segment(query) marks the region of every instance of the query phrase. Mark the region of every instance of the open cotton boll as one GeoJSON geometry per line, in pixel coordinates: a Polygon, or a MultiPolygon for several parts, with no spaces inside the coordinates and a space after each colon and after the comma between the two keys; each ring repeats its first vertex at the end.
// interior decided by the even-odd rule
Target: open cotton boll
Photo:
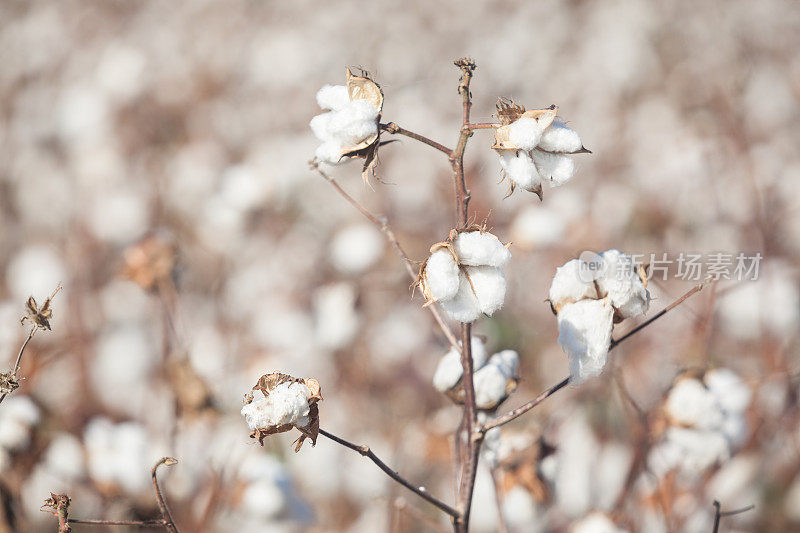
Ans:
{"type": "Polygon", "coordinates": [[[542,135],[545,130],[536,118],[528,117],[521,117],[508,126],[509,141],[522,150],[529,151],[534,149],[540,142],[542,135]]]}
{"type": "Polygon", "coordinates": [[[433,253],[428,259],[426,263],[422,279],[423,287],[426,297],[436,300],[447,300],[455,296],[459,287],[459,267],[452,255],[449,251],[442,249],[433,253]]]}
{"type": "Polygon", "coordinates": [[[577,132],[567,127],[563,121],[556,119],[542,132],[538,144],[538,148],[550,152],[556,152],[573,153],[583,149],[583,144],[577,132]]]}
{"type": "Polygon", "coordinates": [[[481,311],[487,315],[491,316],[494,312],[500,309],[503,305],[506,292],[506,278],[501,268],[489,266],[469,266],[466,269],[481,311]]]}
{"type": "Polygon", "coordinates": [[[350,103],[350,98],[346,86],[342,85],[325,85],[316,93],[316,100],[320,108],[334,110],[338,110],[350,103]]]}
{"type": "Polygon", "coordinates": [[[557,269],[549,290],[549,299],[556,311],[560,310],[565,304],[579,301],[585,299],[597,299],[598,296],[594,281],[591,277],[585,263],[580,259],[574,259],[569,261],[557,269]]]}
{"type": "Polygon", "coordinates": [[[349,146],[356,145],[377,132],[377,122],[378,110],[366,100],[355,100],[337,111],[333,111],[327,128],[330,136],[334,139],[339,141],[342,145],[349,146]]]}
{"type": "Polygon", "coordinates": [[[512,181],[515,185],[531,192],[535,192],[540,189],[542,180],[531,156],[526,151],[518,151],[504,150],[499,154],[501,167],[506,177],[512,181]]]}
{"type": "Polygon", "coordinates": [[[567,182],[573,177],[575,170],[575,164],[571,157],[561,154],[550,153],[539,150],[533,150],[531,153],[536,170],[543,181],[547,181],[552,187],[559,186],[567,182]]]}
{"type": "Polygon", "coordinates": [[[578,302],[565,305],[558,314],[559,337],[558,342],[570,360],[570,380],[573,385],[578,385],[589,377],[599,375],[602,371],[606,362],[611,338],[611,332],[613,325],[613,308],[603,300],[583,300],[578,302]]]}
{"type": "Polygon", "coordinates": [[[599,297],[608,297],[622,318],[629,318],[646,312],[649,308],[650,296],[642,281],[636,273],[632,259],[622,252],[614,249],[600,253],[604,263],[604,272],[597,280],[597,286],[600,292],[599,297]]]}
{"type": "Polygon", "coordinates": [[[294,382],[285,382],[273,388],[267,397],[260,389],[253,391],[253,401],[243,406],[241,412],[249,428],[253,430],[289,424],[293,424],[299,427],[305,427],[308,423],[309,406],[308,397],[312,394],[305,384],[294,382]]]}
{"type": "Polygon", "coordinates": [[[699,380],[689,378],[678,381],[671,389],[665,405],[667,413],[673,421],[679,424],[696,428],[709,429],[719,427],[723,421],[723,413],[713,394],[699,380]]]}
{"type": "Polygon", "coordinates": [[[730,450],[727,440],[720,432],[677,427],[669,427],[666,432],[666,440],[678,448],[682,472],[693,475],[698,475],[716,463],[730,458],[730,450]]]}
{"type": "Polygon", "coordinates": [[[446,313],[454,320],[465,323],[474,322],[481,314],[481,309],[478,300],[471,287],[469,282],[464,274],[460,272],[459,277],[459,288],[455,296],[447,300],[440,300],[439,304],[446,313]]]}
{"type": "Polygon", "coordinates": [[[454,249],[461,265],[480,266],[486,266],[501,267],[508,263],[511,257],[510,251],[499,240],[496,236],[490,233],[476,230],[472,231],[459,233],[454,242],[454,249]]]}
{"type": "Polygon", "coordinates": [[[473,378],[473,382],[475,391],[476,407],[484,409],[489,409],[495,407],[506,395],[508,379],[499,366],[492,364],[487,364],[475,372],[473,378]]]}
{"type": "MultiPolygon", "coordinates": [[[[461,378],[463,373],[463,369],[461,363],[460,353],[452,347],[440,360],[433,377],[433,383],[435,388],[442,392],[446,392],[455,386],[461,378]]],[[[486,362],[487,353],[483,341],[477,337],[473,336],[471,342],[471,353],[473,361],[473,369],[481,368],[486,362]]]]}
{"type": "Polygon", "coordinates": [[[519,366],[519,356],[517,352],[513,350],[504,350],[491,356],[487,364],[495,366],[501,370],[508,379],[516,379],[519,366]]]}
{"type": "Polygon", "coordinates": [[[751,400],[752,392],[736,373],[726,368],[719,368],[707,372],[704,378],[705,385],[715,397],[720,406],[731,413],[741,413],[747,409],[751,400]]]}

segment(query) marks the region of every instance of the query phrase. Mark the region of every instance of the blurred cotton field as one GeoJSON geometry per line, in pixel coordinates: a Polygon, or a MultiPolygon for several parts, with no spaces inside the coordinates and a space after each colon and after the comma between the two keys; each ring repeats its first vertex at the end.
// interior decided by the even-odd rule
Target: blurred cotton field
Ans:
{"type": "MultiPolygon", "coordinates": [[[[149,471],[162,455],[180,460],[161,474],[172,514],[183,531],[427,531],[450,526],[444,515],[395,483],[367,460],[326,438],[293,453],[296,432],[271,436],[259,447],[241,414],[243,396],[264,373],[279,372],[317,379],[321,385],[320,427],[370,448],[404,476],[450,503],[454,500],[452,437],[462,411],[433,385],[438,362],[450,349],[385,236],[307,165],[319,145],[308,123],[320,111],[314,96],[326,84],[344,84],[345,67],[366,69],[384,91],[382,120],[455,146],[462,116],[454,59],[469,54],[478,64],[472,86],[474,122],[491,122],[497,97],[508,97],[536,109],[555,104],[592,153],[575,157],[575,178],[539,197],[521,189],[508,198],[491,132],[475,131],[464,159],[473,215],[510,248],[503,308],[474,323],[486,356],[515,351],[515,390],[498,412],[516,408],[570,373],[570,361],[558,344],[558,322],[545,299],[557,268],[586,251],[620,250],[630,255],[761,254],[757,280],[715,282],[610,353],[602,374],[560,391],[530,413],[488,433],[477,475],[471,531],[711,532],[716,499],[725,511],[754,504],[756,509],[723,519],[720,531],[800,531],[800,404],[798,336],[800,321],[800,8],[792,1],[403,2],[33,1],[5,0],[0,12],[0,372],[12,368],[29,326],[19,325],[29,295],[41,303],[61,282],[63,289],[53,300],[52,332],[39,330],[26,349],[19,386],[0,406],[0,531],[55,531],[56,519],[39,509],[52,492],[69,494],[75,519],[145,520],[159,517],[149,471]]],[[[331,175],[359,202],[388,221],[410,258],[421,263],[456,224],[451,171],[445,156],[406,137],[383,135],[376,176],[367,186],[357,161],[329,168],[331,175]]],[[[674,262],[667,276],[649,280],[650,310],[613,327],[618,338],[698,283],[678,277],[674,262]]]]}

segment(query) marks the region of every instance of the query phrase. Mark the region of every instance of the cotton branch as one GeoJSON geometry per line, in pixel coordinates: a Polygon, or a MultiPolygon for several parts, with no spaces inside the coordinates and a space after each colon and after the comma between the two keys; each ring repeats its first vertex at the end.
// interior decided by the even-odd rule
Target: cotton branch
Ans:
{"type": "Polygon", "coordinates": [[[170,533],[179,533],[177,528],[172,518],[158,483],[157,474],[157,470],[161,465],[170,466],[177,464],[177,460],[171,457],[162,457],[153,467],[151,473],[154,490],[156,497],[162,516],[162,521],[165,529],[170,533]]]}
{"type": "Polygon", "coordinates": [[[431,495],[427,491],[424,487],[417,487],[412,484],[393,470],[372,452],[369,446],[365,445],[357,445],[324,430],[320,428],[319,433],[333,441],[352,450],[369,459],[391,478],[409,490],[413,492],[457,520],[460,514],[457,510],[431,495]]]}
{"type": "MultiPolygon", "coordinates": [[[[481,435],[491,429],[505,424],[515,419],[534,408],[543,401],[559,390],[565,387],[569,382],[569,375],[557,384],[547,389],[535,398],[527,403],[483,425],[478,431],[481,435]]],[[[685,293],[669,305],[657,313],[652,317],[619,338],[611,341],[609,351],[613,350],[619,344],[645,328],[660,318],[698,292],[704,287],[705,283],[700,283],[685,293]]]]}
{"type": "Polygon", "coordinates": [[[385,124],[380,124],[380,128],[385,131],[392,134],[398,134],[403,135],[423,143],[433,148],[450,156],[453,151],[441,144],[429,138],[403,128],[392,122],[385,124]]]}
{"type": "MultiPolygon", "coordinates": [[[[387,239],[394,248],[402,260],[408,274],[412,281],[416,281],[417,277],[417,273],[414,267],[414,263],[407,255],[389,226],[385,219],[377,217],[344,190],[335,179],[322,170],[316,161],[313,160],[309,163],[311,168],[320,174],[325,180],[329,182],[340,195],[352,205],[366,218],[383,232],[387,239]]],[[[459,352],[461,349],[455,336],[443,319],[438,309],[434,306],[427,306],[441,330],[452,346],[459,352]]]]}
{"type": "Polygon", "coordinates": [[[715,500],[713,503],[715,510],[715,514],[713,528],[712,533],[718,533],[721,518],[724,517],[731,516],[749,511],[755,508],[755,505],[752,504],[742,508],[735,510],[725,512],[721,512],[721,505],[719,501],[715,500]]]}

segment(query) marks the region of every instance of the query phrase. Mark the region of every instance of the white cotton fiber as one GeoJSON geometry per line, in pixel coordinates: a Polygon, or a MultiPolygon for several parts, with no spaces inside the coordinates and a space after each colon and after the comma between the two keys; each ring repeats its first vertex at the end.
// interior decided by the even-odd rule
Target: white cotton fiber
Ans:
{"type": "MultiPolygon", "coordinates": [[[[435,388],[443,393],[456,385],[462,377],[463,371],[461,360],[460,353],[452,347],[440,360],[433,377],[433,383],[435,388]]],[[[480,338],[473,336],[471,342],[471,353],[473,361],[473,369],[481,368],[486,362],[487,353],[483,342],[480,338]]]]}
{"type": "Polygon", "coordinates": [[[537,119],[529,117],[522,117],[508,126],[509,141],[522,150],[529,151],[534,149],[540,142],[544,129],[541,124],[537,119]]]}
{"type": "Polygon", "coordinates": [[[603,274],[597,278],[597,285],[600,292],[599,296],[608,298],[621,317],[628,318],[644,313],[649,309],[650,295],[635,270],[632,259],[618,250],[612,249],[600,254],[605,264],[603,274]]]}
{"type": "Polygon", "coordinates": [[[342,155],[342,145],[335,141],[328,141],[320,145],[315,152],[315,158],[321,161],[331,164],[336,164],[340,162],[342,155]]]}
{"type": "Polygon", "coordinates": [[[708,371],[703,379],[707,387],[714,396],[721,407],[730,413],[734,413],[738,414],[744,412],[749,406],[752,394],[751,390],[736,373],[726,368],[721,368],[708,371]]]}
{"type": "Polygon", "coordinates": [[[424,290],[427,296],[435,300],[446,300],[455,296],[459,286],[459,267],[452,255],[448,250],[442,249],[433,253],[429,258],[426,263],[422,281],[424,290]]]}
{"type": "Polygon", "coordinates": [[[541,135],[538,144],[538,148],[550,152],[574,153],[582,149],[583,145],[579,135],[573,130],[569,128],[560,119],[555,119],[544,131],[541,135]]]}
{"type": "Polygon", "coordinates": [[[627,531],[617,526],[608,516],[601,512],[595,511],[578,521],[572,524],[569,531],[572,533],[627,533],[627,531]]]}
{"type": "Polygon", "coordinates": [[[533,160],[528,152],[522,151],[503,150],[499,154],[501,167],[506,177],[516,185],[531,192],[535,192],[540,188],[542,180],[533,160]]]}
{"type": "Polygon", "coordinates": [[[513,350],[504,350],[495,354],[488,360],[487,364],[493,365],[499,368],[508,379],[517,379],[519,366],[519,356],[517,352],[513,350]]]}
{"type": "Polygon", "coordinates": [[[332,111],[327,113],[324,113],[314,116],[309,123],[311,129],[317,139],[325,141],[331,138],[329,131],[330,122],[333,115],[332,111]]]}
{"type": "Polygon", "coordinates": [[[454,249],[461,265],[480,266],[487,266],[502,267],[511,259],[511,252],[501,243],[497,237],[490,233],[477,231],[463,232],[458,235],[454,242],[454,249]]]}
{"type": "Polygon", "coordinates": [[[606,362],[611,338],[611,332],[613,325],[613,307],[602,300],[583,300],[578,302],[565,305],[558,314],[559,335],[558,342],[569,358],[570,362],[571,383],[576,386],[589,377],[599,375],[602,371],[606,362]]]}
{"type": "Polygon", "coordinates": [[[441,306],[453,320],[465,323],[474,322],[481,314],[481,309],[476,296],[473,292],[468,280],[464,274],[460,272],[459,277],[459,288],[455,296],[451,299],[438,301],[441,306]]]}
{"type": "Polygon", "coordinates": [[[339,110],[351,102],[349,96],[346,85],[325,85],[316,93],[316,100],[319,106],[324,109],[335,110],[339,110]]]}
{"type": "Polygon", "coordinates": [[[671,389],[665,405],[666,411],[672,420],[678,424],[695,428],[706,429],[718,428],[722,424],[723,416],[721,408],[713,394],[699,381],[695,379],[688,378],[678,381],[671,389]]]}
{"type": "Polygon", "coordinates": [[[506,395],[506,388],[508,380],[501,368],[492,364],[487,364],[474,373],[473,381],[475,392],[476,404],[478,408],[486,409],[495,407],[506,395]]]}
{"type": "Polygon", "coordinates": [[[556,310],[561,309],[565,304],[575,302],[584,299],[598,299],[598,294],[593,280],[584,262],[580,259],[574,259],[569,261],[562,266],[557,268],[556,273],[552,281],[549,292],[549,300],[556,310]]]}
{"type": "Polygon", "coordinates": [[[308,424],[308,415],[309,411],[308,398],[311,393],[305,384],[294,382],[287,382],[277,386],[266,396],[259,390],[253,391],[253,400],[242,408],[241,413],[245,418],[246,423],[251,430],[289,424],[294,424],[301,428],[308,424]]]}
{"type": "Polygon", "coordinates": [[[553,187],[562,185],[571,179],[575,171],[575,165],[573,159],[568,155],[550,153],[539,150],[533,150],[531,153],[535,167],[542,180],[547,182],[553,187]]]}
{"type": "Polygon", "coordinates": [[[501,268],[487,266],[477,267],[471,266],[466,269],[473,289],[477,298],[480,309],[485,314],[490,316],[496,311],[500,309],[503,305],[506,292],[506,279],[501,268]]]}
{"type": "Polygon", "coordinates": [[[372,104],[365,100],[357,100],[336,111],[332,112],[332,116],[328,125],[328,130],[331,137],[346,146],[356,145],[377,132],[377,122],[378,110],[372,104]]]}

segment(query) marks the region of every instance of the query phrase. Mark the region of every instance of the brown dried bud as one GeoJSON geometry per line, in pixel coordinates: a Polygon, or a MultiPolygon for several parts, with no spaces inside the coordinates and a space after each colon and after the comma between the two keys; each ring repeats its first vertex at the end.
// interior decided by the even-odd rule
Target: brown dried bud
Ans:
{"type": "Polygon", "coordinates": [[[126,278],[136,283],[145,290],[156,290],[160,284],[169,280],[173,274],[176,263],[176,249],[174,244],[162,237],[151,235],[141,240],[137,243],[127,248],[124,253],[124,265],[122,274],[126,278]]]}

